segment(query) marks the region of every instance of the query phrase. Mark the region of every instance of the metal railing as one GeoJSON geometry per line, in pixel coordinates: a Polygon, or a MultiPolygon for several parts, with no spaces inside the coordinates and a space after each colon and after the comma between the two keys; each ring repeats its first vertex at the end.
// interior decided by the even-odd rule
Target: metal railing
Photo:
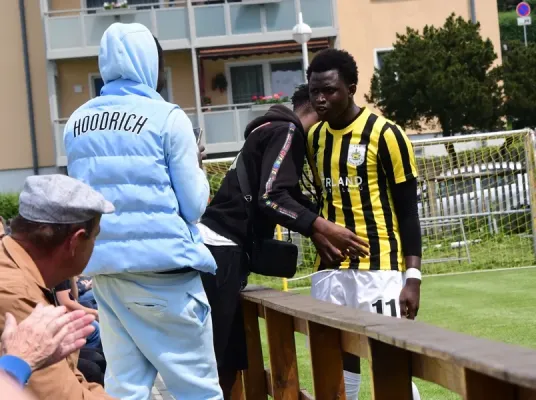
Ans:
{"type": "MultiPolygon", "coordinates": [[[[249,122],[265,113],[271,105],[256,105],[252,103],[244,103],[242,104],[232,104],[212,106],[205,106],[202,108],[205,128],[205,133],[203,137],[203,141],[206,148],[207,154],[218,153],[227,153],[238,152],[244,143],[244,139],[243,135],[246,127],[249,122]]],[[[56,162],[57,166],[65,166],[67,163],[63,141],[63,130],[68,119],[64,118],[54,121],[55,130],[56,162]]],[[[184,108],[183,110],[191,120],[194,127],[199,127],[198,117],[194,108],[184,108]]],[[[287,102],[285,105],[290,106],[287,102]]]]}
{"type": "Polygon", "coordinates": [[[370,360],[373,400],[412,400],[411,379],[415,377],[440,385],[468,400],[527,400],[536,398],[536,350],[477,338],[453,332],[420,322],[390,317],[322,302],[308,296],[258,287],[248,288],[242,293],[248,356],[248,369],[238,375],[233,392],[232,400],[266,400],[269,394],[275,400],[313,399],[314,397],[300,386],[296,351],[295,332],[307,335],[311,354],[313,385],[316,399],[345,399],[343,372],[343,352],[370,360]],[[265,368],[259,323],[259,317],[266,321],[269,367],[265,368]]]}
{"type": "Polygon", "coordinates": [[[327,37],[336,35],[333,7],[333,0],[242,0],[234,1],[212,0],[205,1],[201,0],[182,1],[164,1],[110,10],[99,8],[52,10],[44,11],[44,19],[48,59],[68,58],[97,55],[100,40],[105,30],[114,22],[137,22],[147,26],[160,41],[165,50],[190,48],[191,46],[202,47],[292,40],[291,30],[297,22],[297,16],[300,4],[304,19],[313,29],[313,37],[327,37]]]}

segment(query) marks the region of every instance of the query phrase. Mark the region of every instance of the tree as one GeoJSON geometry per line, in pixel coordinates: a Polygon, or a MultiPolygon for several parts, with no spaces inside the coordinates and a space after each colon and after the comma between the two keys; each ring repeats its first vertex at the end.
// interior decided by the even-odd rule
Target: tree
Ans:
{"type": "MultiPolygon", "coordinates": [[[[484,41],[480,34],[480,24],[474,24],[452,14],[441,28],[426,26],[421,33],[417,30],[408,27],[405,35],[398,34],[394,49],[384,57],[381,69],[375,71],[367,100],[378,108],[388,117],[404,127],[422,129],[423,125],[438,121],[445,136],[481,130],[490,131],[501,125],[502,105],[501,89],[498,83],[500,78],[500,69],[492,66],[497,57],[490,39],[484,41]]],[[[454,149],[448,149],[452,155],[454,149]]]]}
{"type": "Polygon", "coordinates": [[[534,78],[534,71],[536,71],[536,44],[530,43],[527,48],[520,42],[511,42],[508,46],[508,51],[504,53],[503,66],[503,71],[505,102],[506,115],[511,119],[513,129],[529,127],[536,127],[536,81],[534,78]]]}

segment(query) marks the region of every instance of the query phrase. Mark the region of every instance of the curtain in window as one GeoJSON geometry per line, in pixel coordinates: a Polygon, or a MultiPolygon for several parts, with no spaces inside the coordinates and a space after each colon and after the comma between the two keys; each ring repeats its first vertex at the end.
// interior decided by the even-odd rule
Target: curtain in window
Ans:
{"type": "Polygon", "coordinates": [[[302,63],[299,61],[294,62],[276,63],[271,63],[271,84],[273,93],[282,93],[283,96],[292,96],[296,87],[303,83],[304,83],[302,63]]]}
{"type": "Polygon", "coordinates": [[[265,95],[264,91],[264,87],[262,65],[253,65],[249,66],[239,66],[230,68],[231,78],[232,94],[233,104],[246,103],[250,103],[253,95],[260,96],[265,95]]]}

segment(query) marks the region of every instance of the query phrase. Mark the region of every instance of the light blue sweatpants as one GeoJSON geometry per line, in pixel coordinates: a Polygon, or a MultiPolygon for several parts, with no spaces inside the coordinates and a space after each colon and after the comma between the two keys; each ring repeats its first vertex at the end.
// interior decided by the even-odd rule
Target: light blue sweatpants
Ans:
{"type": "Polygon", "coordinates": [[[209,304],[198,272],[189,272],[181,274],[136,274],[100,275],[93,278],[94,293],[98,303],[102,342],[107,364],[105,379],[105,389],[108,394],[122,400],[149,400],[157,371],[161,375],[169,391],[178,400],[219,400],[223,398],[219,382],[213,344],[212,324],[209,304]]]}

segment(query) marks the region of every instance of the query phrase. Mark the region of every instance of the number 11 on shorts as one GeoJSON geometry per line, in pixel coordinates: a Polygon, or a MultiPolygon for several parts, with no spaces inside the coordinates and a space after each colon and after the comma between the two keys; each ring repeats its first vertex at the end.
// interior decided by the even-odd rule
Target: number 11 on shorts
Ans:
{"type": "MultiPolygon", "coordinates": [[[[397,299],[393,299],[385,303],[386,306],[390,306],[391,310],[391,316],[393,317],[397,317],[396,300],[397,299]]],[[[384,307],[381,299],[379,299],[379,300],[372,304],[378,314],[383,314],[384,307]]]]}

